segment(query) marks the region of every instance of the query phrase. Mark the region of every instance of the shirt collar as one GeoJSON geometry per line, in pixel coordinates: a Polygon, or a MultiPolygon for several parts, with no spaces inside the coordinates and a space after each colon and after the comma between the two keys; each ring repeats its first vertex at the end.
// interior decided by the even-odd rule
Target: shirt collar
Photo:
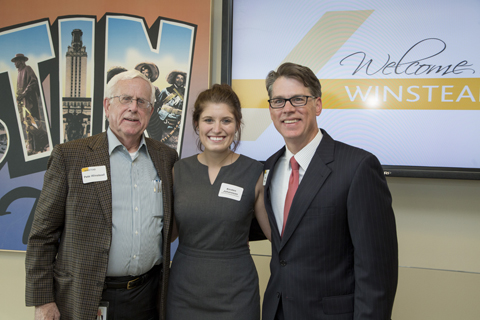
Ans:
{"type": "MultiPolygon", "coordinates": [[[[123,144],[122,144],[111,130],[109,127],[107,130],[108,145],[109,151],[109,155],[111,155],[114,150],[118,147],[124,148],[123,144]]],[[[142,150],[142,146],[145,146],[145,150],[147,150],[147,146],[145,142],[145,138],[143,134],[142,133],[141,140],[138,150],[142,150]]]]}
{"type": "Polygon", "coordinates": [[[314,155],[323,137],[321,130],[319,129],[317,134],[312,141],[311,141],[303,148],[298,152],[294,154],[289,150],[286,145],[286,148],[285,156],[288,162],[292,156],[295,156],[295,159],[303,170],[306,170],[314,155]]]}

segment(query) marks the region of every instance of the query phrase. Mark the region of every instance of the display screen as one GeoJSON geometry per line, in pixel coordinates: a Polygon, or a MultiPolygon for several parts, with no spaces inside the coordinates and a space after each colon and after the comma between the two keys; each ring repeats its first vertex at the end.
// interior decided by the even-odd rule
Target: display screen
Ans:
{"type": "Polygon", "coordinates": [[[480,14],[480,2],[476,0],[445,1],[419,0],[394,1],[386,0],[359,1],[275,0],[256,1],[255,0],[233,1],[231,75],[233,87],[241,99],[244,122],[242,142],[238,151],[258,160],[265,160],[285,144],[270,119],[265,79],[270,70],[275,70],[284,62],[293,62],[310,67],[321,81],[323,109],[317,120],[319,127],[324,129],[335,139],[371,152],[377,156],[388,175],[451,178],[480,179],[480,14]]]}

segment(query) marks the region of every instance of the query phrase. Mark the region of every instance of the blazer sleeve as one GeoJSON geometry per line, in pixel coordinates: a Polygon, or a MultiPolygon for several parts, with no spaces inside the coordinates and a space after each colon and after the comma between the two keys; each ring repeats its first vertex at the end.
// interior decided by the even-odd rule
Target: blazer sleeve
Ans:
{"type": "Polygon", "coordinates": [[[44,178],[44,183],[36,209],[27,247],[26,258],[26,306],[36,306],[55,301],[54,294],[53,267],[58,250],[59,242],[64,227],[66,197],[68,192],[67,174],[67,170],[61,150],[60,145],[56,145],[49,159],[47,169],[44,178]]]}
{"type": "Polygon", "coordinates": [[[354,264],[355,282],[354,319],[390,319],[397,285],[398,273],[398,251],[395,218],[392,207],[392,200],[381,165],[374,155],[369,154],[360,163],[353,177],[348,196],[347,204],[349,227],[354,249],[354,264]]]}

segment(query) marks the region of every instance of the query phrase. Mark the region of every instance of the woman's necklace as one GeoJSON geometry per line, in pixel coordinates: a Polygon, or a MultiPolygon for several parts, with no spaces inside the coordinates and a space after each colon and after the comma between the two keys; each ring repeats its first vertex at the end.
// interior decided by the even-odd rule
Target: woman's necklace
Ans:
{"type": "Polygon", "coordinates": [[[232,165],[233,154],[235,154],[231,151],[229,151],[229,152],[226,156],[220,163],[220,167],[222,167],[224,164],[227,165],[227,162],[229,166],[231,163],[232,165]],[[228,158],[230,157],[230,162],[229,164],[228,162],[228,158]]]}

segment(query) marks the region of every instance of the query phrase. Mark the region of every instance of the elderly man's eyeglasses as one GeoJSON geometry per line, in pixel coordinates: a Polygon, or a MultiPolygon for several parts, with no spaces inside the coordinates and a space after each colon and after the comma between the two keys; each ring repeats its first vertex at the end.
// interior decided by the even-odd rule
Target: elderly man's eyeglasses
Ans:
{"type": "Polygon", "coordinates": [[[308,98],[316,99],[315,98],[317,97],[311,96],[305,96],[301,95],[303,96],[295,96],[289,99],[280,98],[276,98],[268,100],[269,103],[271,108],[276,109],[283,108],[285,105],[288,100],[290,102],[292,106],[297,107],[305,106],[307,104],[308,98]]]}
{"type": "Polygon", "coordinates": [[[137,103],[137,107],[142,109],[146,109],[150,108],[151,104],[149,101],[142,98],[137,98],[135,99],[131,96],[125,95],[122,95],[118,96],[114,96],[109,99],[118,98],[120,103],[124,105],[127,105],[131,103],[135,100],[137,103]]]}

